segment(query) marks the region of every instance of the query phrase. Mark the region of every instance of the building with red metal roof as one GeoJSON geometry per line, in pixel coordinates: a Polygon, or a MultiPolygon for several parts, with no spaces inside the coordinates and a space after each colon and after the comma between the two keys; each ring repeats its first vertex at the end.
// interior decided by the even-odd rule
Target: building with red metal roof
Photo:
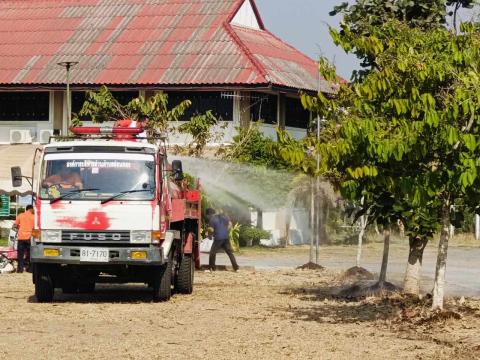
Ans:
{"type": "Polygon", "coordinates": [[[154,91],[167,91],[172,104],[189,97],[193,102],[191,113],[212,110],[231,125],[230,130],[251,120],[264,120],[267,132],[277,125],[300,129],[299,134],[304,133],[311,115],[302,109],[298,97],[299,90],[332,92],[333,86],[320,78],[316,62],[276,37],[265,28],[254,0],[0,0],[0,142],[14,142],[23,137],[40,141],[54,130],[65,133],[68,127],[66,112],[66,70],[59,63],[69,61],[78,62],[71,70],[71,78],[73,111],[78,111],[85,97],[85,91],[106,84],[122,102],[140,94],[147,96],[154,91]]]}

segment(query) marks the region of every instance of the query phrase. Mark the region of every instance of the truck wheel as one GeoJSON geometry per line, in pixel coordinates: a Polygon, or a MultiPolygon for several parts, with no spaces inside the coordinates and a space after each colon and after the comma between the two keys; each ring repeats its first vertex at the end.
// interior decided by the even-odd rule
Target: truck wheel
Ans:
{"type": "Polygon", "coordinates": [[[88,281],[90,282],[81,283],[79,284],[78,289],[79,293],[93,293],[95,290],[95,285],[96,285],[95,281],[88,281]]]}
{"type": "Polygon", "coordinates": [[[152,282],[153,290],[153,300],[157,302],[158,301],[162,302],[170,300],[171,294],[172,272],[171,264],[170,262],[158,268],[154,273],[154,278],[152,282]]]}
{"type": "Polygon", "coordinates": [[[50,302],[53,300],[54,292],[54,288],[52,276],[47,266],[39,264],[35,266],[35,294],[37,301],[41,303],[46,302],[50,302]]]}
{"type": "Polygon", "coordinates": [[[176,292],[183,294],[190,294],[193,292],[194,270],[195,264],[192,255],[184,255],[179,268],[176,280],[175,287],[176,292]]]}

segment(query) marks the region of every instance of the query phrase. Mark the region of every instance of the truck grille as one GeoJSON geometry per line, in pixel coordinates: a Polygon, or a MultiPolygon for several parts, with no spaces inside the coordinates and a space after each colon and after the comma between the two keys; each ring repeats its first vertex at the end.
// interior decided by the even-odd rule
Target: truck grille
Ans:
{"type": "Polygon", "coordinates": [[[66,231],[62,231],[62,242],[83,243],[91,243],[95,242],[108,243],[130,243],[130,231],[106,231],[98,232],[66,231]]]}

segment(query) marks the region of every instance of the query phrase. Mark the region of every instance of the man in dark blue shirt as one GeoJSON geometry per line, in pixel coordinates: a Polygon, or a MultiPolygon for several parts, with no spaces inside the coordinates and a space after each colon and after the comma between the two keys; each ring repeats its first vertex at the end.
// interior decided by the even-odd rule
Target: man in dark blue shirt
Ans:
{"type": "Polygon", "coordinates": [[[239,267],[237,263],[230,244],[229,237],[229,230],[230,222],[227,216],[223,214],[216,214],[214,209],[209,208],[211,209],[207,209],[206,213],[209,218],[209,225],[211,233],[213,233],[214,241],[210,251],[209,260],[209,266],[212,271],[216,270],[215,264],[216,258],[216,253],[222,248],[229,257],[233,267],[234,271],[237,271],[239,267]]]}

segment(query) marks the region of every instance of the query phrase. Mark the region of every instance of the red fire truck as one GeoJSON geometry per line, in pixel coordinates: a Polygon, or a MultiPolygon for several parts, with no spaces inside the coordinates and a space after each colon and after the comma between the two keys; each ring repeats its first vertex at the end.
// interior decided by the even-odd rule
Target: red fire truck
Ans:
{"type": "MultiPolygon", "coordinates": [[[[193,185],[185,179],[180,161],[168,162],[165,142],[160,139],[138,137],[143,129],[133,128],[122,128],[80,127],[71,129],[74,136],[53,140],[43,148],[38,172],[34,176],[32,188],[36,218],[31,245],[31,258],[36,299],[40,302],[48,302],[53,300],[55,288],[60,288],[65,293],[94,292],[96,282],[125,283],[138,282],[147,284],[151,288],[154,301],[166,301],[170,299],[172,292],[188,294],[193,290],[194,269],[200,265],[198,244],[201,216],[201,197],[198,181],[193,185]]],[[[22,176],[20,168],[12,168],[12,179],[14,186],[21,186],[22,176]]]]}

